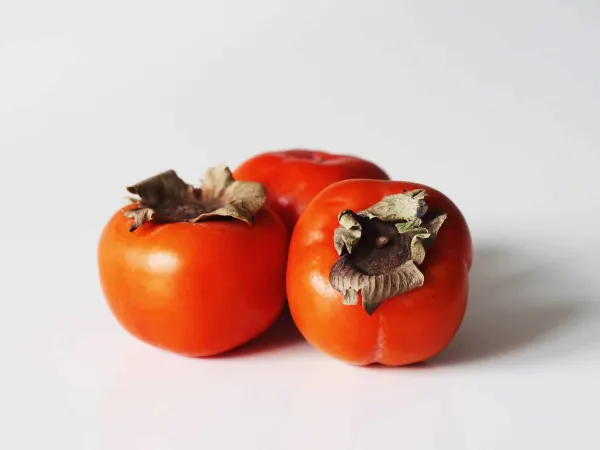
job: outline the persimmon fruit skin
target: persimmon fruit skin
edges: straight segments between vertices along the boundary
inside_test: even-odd
[[[368,365],[374,363],[393,366],[406,365],[427,360],[445,348],[456,334],[465,313],[468,294],[468,273],[472,263],[472,243],[469,229],[462,213],[448,197],[433,188],[412,182],[369,180],[345,180],[331,185],[318,194],[305,210],[296,225],[290,244],[287,271],[287,293],[290,312],[299,330],[310,344],[333,357],[354,365]],[[425,199],[430,208],[441,208],[448,216],[420,268],[425,277],[424,285],[384,301],[371,317],[362,308],[360,295],[358,305],[342,305],[342,295],[329,284],[329,273],[338,256],[333,245],[333,234],[338,225],[338,213],[347,208],[357,212],[378,202],[385,196],[423,188],[429,193]]]
[[[388,175],[382,168],[371,162],[356,156],[338,154],[322,151],[303,149],[289,149],[277,151],[261,153],[245,161],[236,168],[233,173],[235,179],[243,181],[256,181],[262,184],[267,190],[267,204],[280,215],[287,227],[290,235],[299,216],[311,200],[323,189],[333,183],[348,179],[389,179]]]
[[[129,232],[131,220],[124,217],[123,210],[116,211],[105,227],[98,242],[98,261],[100,284],[110,309],[118,321],[128,332],[146,343],[183,355],[196,357],[216,355],[237,347],[262,333],[274,322],[285,304],[285,272],[288,244],[288,234],[282,221],[272,210],[265,206],[256,213],[254,224],[250,225],[238,220],[212,220],[193,224],[181,222],[166,224],[146,223],[133,232]]]

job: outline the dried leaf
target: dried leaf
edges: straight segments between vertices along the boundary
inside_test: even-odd
[[[129,231],[132,232],[134,231],[146,222],[152,219],[154,212],[151,208],[143,207],[142,208],[138,208],[127,210],[125,213],[125,217],[129,218],[133,218],[134,220],[130,227]]]
[[[143,202],[150,208],[157,208],[163,201],[182,202],[187,198],[189,186],[182,180],[178,177],[175,171],[169,170],[152,177],[146,179],[132,186],[126,187],[129,192],[140,197]]]
[[[351,211],[347,210],[341,212],[338,216],[338,221],[341,225],[334,232],[334,245],[338,255],[342,255],[345,249],[348,253],[352,253],[356,245],[360,241],[362,227],[359,222],[355,219],[354,215]]]
[[[411,242],[411,260],[420,265],[424,261],[426,252],[423,243],[424,240],[429,238],[431,235],[426,228],[422,228],[417,230],[414,230],[410,233],[413,234]]]
[[[346,305],[354,305],[358,304],[358,292],[351,288],[348,289],[344,291],[343,304]]]
[[[358,213],[371,219],[376,218],[385,221],[398,221],[403,220],[408,221],[412,221],[423,216],[427,210],[427,206],[424,200],[427,192],[423,189],[418,189],[412,191],[386,196],[379,202],[365,210]]]
[[[362,305],[368,315],[372,315],[385,299],[394,297],[402,293],[423,285],[424,277],[413,261],[407,261],[391,273],[378,275],[366,275],[353,266],[348,255],[344,255],[334,265],[330,274],[330,284],[338,291],[343,294],[343,305],[354,305],[358,303],[358,292],[362,293]]]
[[[209,205],[214,201],[222,197],[229,186],[235,182],[232,174],[229,168],[223,163],[219,165],[208,169],[205,174],[201,184],[202,188],[202,199],[205,204]]]
[[[424,277],[413,261],[407,261],[393,273],[388,275],[370,276],[362,290],[363,302],[363,309],[371,316],[385,299],[393,297],[423,285],[424,281]]]
[[[231,171],[224,165],[220,165],[207,171],[202,183],[202,203],[207,206],[207,211],[193,220],[195,222],[206,218],[218,216],[235,218],[250,224],[254,222],[254,216],[258,210],[262,207],[266,199],[266,192],[264,188],[260,183],[234,180]]]
[[[395,225],[399,233],[404,233],[414,229],[420,226],[422,222],[420,218],[414,218],[416,219],[410,221],[397,223]]]
[[[266,193],[262,185],[254,182],[236,181],[228,167],[223,165],[207,170],[201,188],[196,188],[183,182],[174,171],[170,170],[149,178],[127,188],[130,193],[138,195],[139,199],[130,199],[139,203],[138,208],[127,211],[126,217],[133,218],[132,231],[138,228],[147,221],[154,220],[161,223],[176,222],[187,222],[194,223],[207,218],[222,217],[229,217],[241,220],[249,224],[253,223],[255,214],[263,205],[266,199]]]
[[[426,224],[425,226],[432,235],[437,235],[438,232],[444,222],[447,218],[447,214],[443,213],[445,214],[440,214],[435,217]]]
[[[422,188],[408,192],[384,197],[381,201],[369,208],[356,214],[349,210],[342,211],[338,217],[339,226],[334,232],[334,246],[340,257],[331,269],[330,276],[330,284],[343,295],[343,305],[354,305],[358,303],[358,295],[362,293],[362,306],[369,315],[373,314],[383,301],[423,285],[425,275],[416,267],[424,262],[426,251],[435,238],[447,215],[439,214],[423,223],[427,205],[424,200],[426,193]],[[363,236],[371,242],[374,247],[358,247]],[[382,226],[381,222],[370,222],[374,219],[394,224],[390,229]],[[401,237],[394,234],[396,230]],[[376,242],[384,242],[380,246]]]

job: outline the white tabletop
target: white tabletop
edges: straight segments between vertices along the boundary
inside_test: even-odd
[[[600,9],[595,1],[470,2],[469,8],[453,2],[347,1],[122,1],[84,2],[31,0],[0,5],[0,160],[3,203],[0,227],[1,302],[0,445],[2,449],[210,450],[425,449],[558,449],[597,450],[600,391],[600,176],[600,61]],[[418,181],[441,189],[458,204],[471,226],[475,247],[468,312],[457,337],[444,352],[425,365],[407,368],[355,368],[332,359],[307,345],[285,317],[268,333],[244,349],[217,359],[188,359],[147,346],[125,333],[108,310],[98,285],[95,244],[108,217],[123,204],[124,186],[170,167],[192,182],[223,159],[233,167],[256,152],[293,147],[317,148],[361,155],[383,166],[394,178]]]

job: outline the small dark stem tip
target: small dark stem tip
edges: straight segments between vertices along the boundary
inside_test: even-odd
[[[386,236],[380,236],[376,239],[375,243],[375,247],[378,248],[382,248],[389,243],[389,238]]]

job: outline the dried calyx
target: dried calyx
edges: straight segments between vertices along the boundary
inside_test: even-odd
[[[136,195],[136,198],[129,198],[132,202],[137,203],[137,207],[125,211],[126,217],[134,219],[129,231],[134,231],[146,222],[151,220],[158,223],[186,222],[193,223],[207,219],[237,219],[252,225],[256,213],[264,204],[266,197],[266,192],[262,185],[256,182],[236,181],[228,167],[224,164],[207,170],[199,188],[189,185],[179,178],[175,171],[171,170],[156,175],[127,188],[130,193]]]
[[[340,257],[331,269],[330,276],[330,284],[343,295],[343,304],[354,305],[358,303],[359,291],[362,295],[362,307],[371,316],[384,300],[423,285],[424,277],[418,266],[424,262],[426,251],[432,244],[447,215],[443,213],[429,211],[425,200],[426,192],[423,188],[385,197],[379,202],[367,209],[358,213],[348,210],[342,211],[338,216],[339,226],[334,233],[334,246]]]

